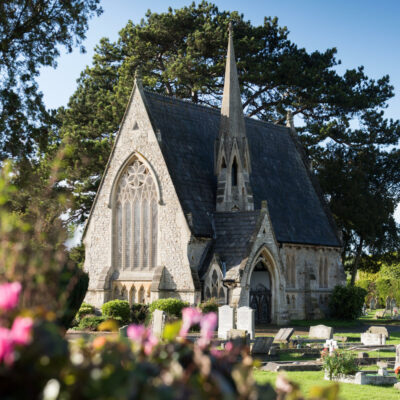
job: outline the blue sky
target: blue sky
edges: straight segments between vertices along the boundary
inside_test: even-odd
[[[390,102],[385,115],[396,119],[400,118],[400,50],[399,46],[400,32],[400,2],[396,0],[386,0],[382,2],[367,0],[337,0],[333,1],[313,0],[269,0],[227,1],[213,1],[222,10],[236,10],[244,14],[245,19],[251,20],[253,24],[262,24],[264,16],[277,16],[281,26],[287,26],[290,32],[290,39],[299,46],[304,47],[309,51],[318,50],[334,47],[338,48],[338,58],[342,60],[342,65],[338,68],[339,72],[361,65],[365,67],[366,74],[371,78],[377,79],[388,73],[397,95]],[[90,65],[94,48],[102,36],[113,40],[117,39],[119,30],[131,19],[136,23],[143,17],[148,9],[158,12],[166,11],[168,7],[179,8],[185,5],[189,5],[192,1],[175,1],[149,0],[140,2],[135,0],[102,0],[102,6],[104,10],[103,15],[90,21],[89,29],[84,44],[87,50],[87,54],[82,54],[76,49],[71,55],[64,52],[59,59],[57,69],[43,68],[39,80],[39,86],[44,95],[44,101],[50,109],[66,104],[76,87],[76,80],[86,65]]]

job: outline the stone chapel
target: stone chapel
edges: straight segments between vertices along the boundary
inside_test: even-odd
[[[194,305],[213,296],[221,304],[253,307],[257,323],[285,324],[290,319],[319,318],[327,309],[329,295],[335,285],[344,283],[345,277],[340,257],[341,243],[333,220],[295,132],[292,117],[288,116],[287,127],[244,117],[233,45],[233,34],[230,28],[222,105],[218,110],[144,90],[137,76],[131,96],[85,228],[83,240],[86,251],[84,268],[89,274],[89,288],[85,301],[99,307],[105,302],[116,298],[125,299],[132,303],[148,303],[159,298],[177,297]]]

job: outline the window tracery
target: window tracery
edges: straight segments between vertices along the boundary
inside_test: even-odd
[[[119,181],[116,196],[115,216],[116,260],[117,267],[124,270],[143,269],[151,269],[156,267],[158,218],[157,195],[156,184],[147,167],[136,158],[126,169]]]

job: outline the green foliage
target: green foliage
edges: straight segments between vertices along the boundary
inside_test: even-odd
[[[130,309],[128,301],[122,300],[112,300],[102,305],[102,312],[103,316],[107,317],[116,318],[120,318],[123,324],[128,324],[130,317]]]
[[[353,320],[361,316],[362,312],[362,308],[367,292],[366,290],[360,287],[348,285],[344,286],[337,285],[335,286],[330,298],[330,310],[332,317],[342,319],[349,320]]]
[[[60,320],[61,325],[66,329],[70,327],[74,318],[80,310],[80,308],[87,291],[89,283],[89,278],[88,274],[76,266],[75,266],[74,270],[66,271],[61,274],[62,279],[62,283],[60,285],[60,291],[64,288],[68,289],[69,296],[67,297],[64,308],[64,312]]]
[[[166,312],[167,315],[171,317],[176,317],[181,318],[182,309],[189,306],[188,303],[178,299],[172,298],[165,299],[158,299],[151,303],[148,310],[152,313],[157,309]]]
[[[96,331],[99,325],[108,319],[108,317],[104,316],[99,316],[85,315],[80,321],[78,327],[79,330],[85,330]]]
[[[350,375],[355,374],[358,370],[358,366],[355,358],[355,354],[347,351],[342,351],[336,350],[331,354],[325,349],[322,354],[323,368],[327,373],[330,379],[339,375]]]
[[[95,307],[87,303],[82,303],[75,317],[78,322],[85,316],[87,315],[94,314],[95,312]]]
[[[199,306],[199,307],[203,314],[206,314],[210,312],[214,312],[218,313],[218,309],[219,305],[216,299],[215,298],[211,298],[206,301],[201,303]]]
[[[131,315],[130,313],[131,322],[137,324],[144,324],[148,319],[150,314],[149,309],[149,305],[145,304],[135,303],[133,303],[131,307]]]

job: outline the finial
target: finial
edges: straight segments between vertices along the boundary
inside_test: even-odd
[[[230,21],[228,25],[228,29],[229,35],[232,35],[233,33],[233,28],[232,21]]]
[[[293,115],[291,110],[289,110],[287,111],[286,122],[286,127],[287,127],[294,130],[295,129],[294,126]]]
[[[142,77],[141,72],[141,68],[139,64],[136,68],[134,78],[135,81],[141,81]]]
[[[267,211],[267,200],[262,200],[261,203],[261,211]]]

